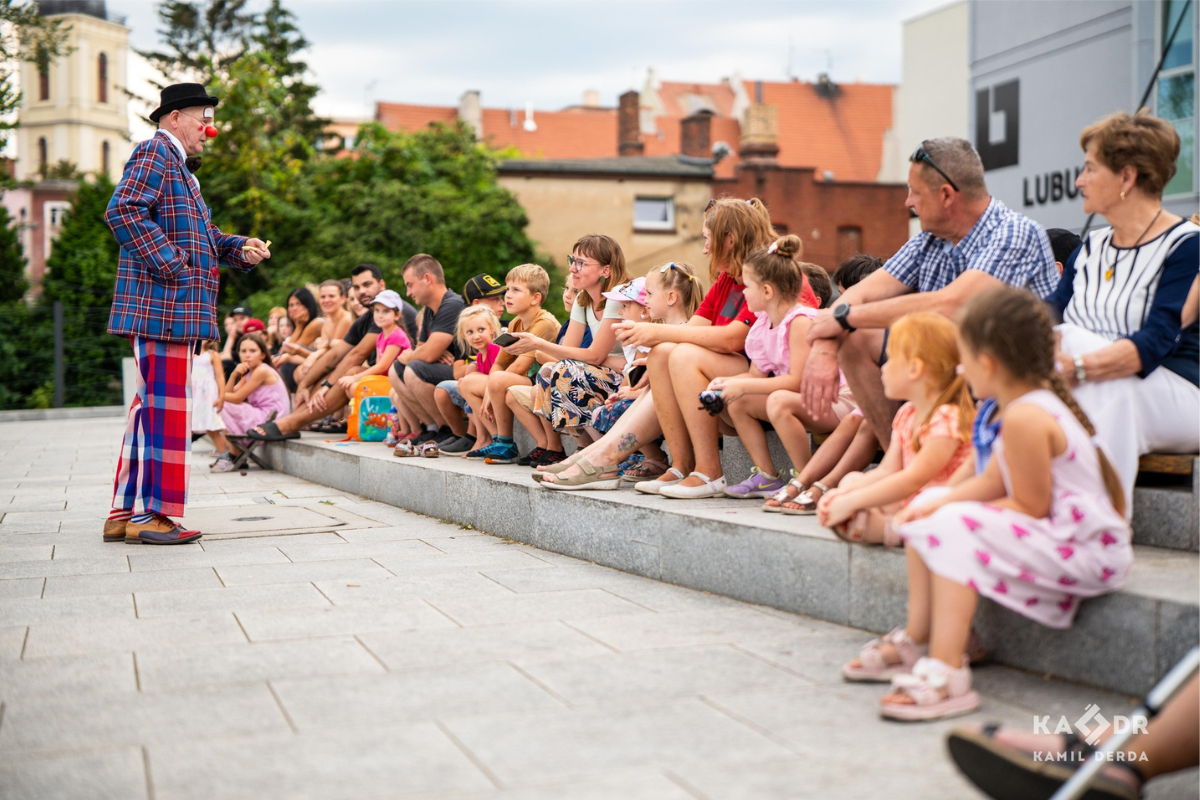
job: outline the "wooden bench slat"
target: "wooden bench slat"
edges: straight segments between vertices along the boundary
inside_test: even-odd
[[[1139,471],[1158,474],[1185,475],[1193,475],[1195,459],[1199,456],[1193,454],[1189,455],[1169,454],[1149,454],[1141,457],[1139,461]]]

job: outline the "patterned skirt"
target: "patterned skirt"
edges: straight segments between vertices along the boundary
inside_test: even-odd
[[[533,393],[533,412],[549,420],[555,431],[586,426],[591,423],[592,411],[603,405],[605,399],[619,388],[623,376],[620,371],[575,360],[561,360],[547,366],[538,372]]]

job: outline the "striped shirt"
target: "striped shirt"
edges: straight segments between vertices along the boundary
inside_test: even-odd
[[[1043,299],[1053,292],[1059,280],[1055,261],[1047,236],[1039,224],[992,198],[987,208],[969,232],[957,245],[923,231],[912,238],[883,266],[886,272],[918,293],[942,290],[967,270],[978,270],[1012,286],[1030,289]]]
[[[1111,226],[1093,231],[1066,263],[1059,288],[1049,300],[1060,312],[1064,322],[1082,327],[1113,341],[1128,339],[1136,346],[1142,363],[1142,378],[1161,365],[1196,384],[1200,381],[1200,367],[1197,363],[1200,329],[1194,324],[1181,331],[1179,314],[1200,265],[1200,227],[1184,220],[1159,236],[1131,249],[1114,246]]]

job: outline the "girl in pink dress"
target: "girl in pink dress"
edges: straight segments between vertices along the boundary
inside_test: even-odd
[[[909,601],[907,627],[879,646],[879,660],[898,666],[927,645],[929,654],[892,678],[893,690],[881,699],[881,715],[902,720],[933,719],[965,713],[979,706],[965,654],[971,622],[980,595],[1053,629],[1070,627],[1081,600],[1120,589],[1132,563],[1131,533],[1124,516],[1124,495],[1120,481],[1094,437],[1094,430],[1055,370],[1053,329],[1043,303],[1027,291],[1002,287],[975,298],[964,311],[959,334],[963,370],[976,395],[997,400],[1001,430],[985,472],[952,488],[926,491],[894,519],[907,546]]]
[[[224,404],[220,412],[228,436],[242,436],[250,429],[265,422],[271,411],[275,411],[279,417],[286,415],[290,409],[289,395],[282,378],[271,364],[267,345],[261,334],[251,333],[242,335],[238,348],[241,361],[231,375],[223,395]],[[218,473],[233,469],[235,452],[225,435],[209,432],[219,453],[212,469]]]
[[[818,521],[846,541],[868,544],[901,545],[900,539],[892,527],[892,517],[926,487],[945,485],[970,454],[971,428],[974,417],[974,404],[964,378],[957,374],[959,359],[956,328],[946,317],[930,311],[905,315],[891,327],[886,347],[887,360],[881,371],[886,397],[905,401],[894,418],[890,444],[880,465],[870,472],[847,474],[837,487],[824,494],[817,505]]]

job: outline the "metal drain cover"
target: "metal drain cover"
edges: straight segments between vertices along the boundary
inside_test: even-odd
[[[249,517],[242,517],[234,518],[233,521],[240,522],[254,522],[265,521],[272,518],[268,516],[251,516]]]

